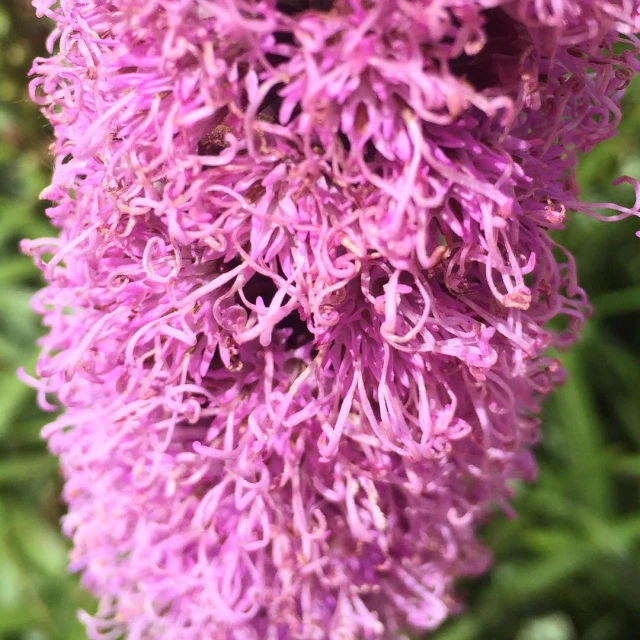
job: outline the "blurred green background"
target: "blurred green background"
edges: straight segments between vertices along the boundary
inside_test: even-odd
[[[522,488],[515,502],[519,518],[496,520],[483,534],[496,554],[496,565],[488,576],[460,587],[468,603],[467,611],[431,636],[437,640],[630,640],[640,637],[640,293],[640,240],[634,235],[640,224],[636,219],[608,225],[579,216],[561,236],[579,260],[582,282],[597,307],[580,344],[563,358],[571,380],[546,405],[543,443],[538,451],[541,468],[538,483]],[[86,637],[76,618],[77,607],[91,607],[91,599],[79,589],[76,578],[66,573],[67,543],[58,532],[58,520],[64,509],[59,499],[60,483],[55,462],[46,452],[38,434],[47,418],[36,409],[34,393],[15,379],[18,364],[34,365],[39,324],[29,307],[29,298],[41,282],[29,259],[18,254],[18,239],[48,234],[39,193],[48,182],[52,163],[47,153],[50,131],[26,94],[26,78],[32,57],[42,53],[48,26],[35,18],[28,0],[3,0],[0,9],[0,640],[79,640]],[[611,187],[613,178],[624,173],[640,178],[640,82],[635,82],[628,96],[621,134],[582,160],[580,175],[586,199],[632,204],[630,189]]]

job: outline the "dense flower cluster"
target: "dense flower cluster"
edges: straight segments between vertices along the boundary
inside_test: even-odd
[[[474,535],[491,502],[508,508],[511,480],[532,478],[540,401],[563,378],[557,362],[544,355],[546,347],[572,343],[589,309],[570,255],[549,236],[571,210],[597,215],[597,205],[580,204],[574,177],[577,155],[613,134],[620,116],[619,99],[638,65],[640,1],[636,0],[36,0],[37,11],[55,20],[50,58],[36,60],[31,92],[55,128],[55,178],[45,193],[59,237],[24,242],[49,282],[34,301],[47,326],[36,384],[44,407],[65,409],[44,431],[52,450],[61,457],[69,509],[63,526],[74,542],[72,567],[101,599],[98,615],[86,618],[90,637],[183,640],[367,640],[432,629],[457,607],[451,588],[455,578],[484,571],[490,558]]]

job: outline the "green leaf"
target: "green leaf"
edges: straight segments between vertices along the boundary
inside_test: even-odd
[[[567,464],[567,473],[571,474],[573,492],[580,497],[581,502],[598,512],[606,512],[611,505],[612,489],[603,463],[602,454],[604,450],[604,443],[597,417],[598,413],[593,401],[585,373],[585,367],[578,348],[563,356],[563,364],[568,373],[568,383],[556,392],[555,401],[566,441],[564,454]]]
[[[28,278],[32,278],[36,276],[38,272],[30,258],[26,256],[12,256],[4,259],[0,264],[0,283],[14,283],[22,281]]]
[[[550,615],[534,619],[527,622],[517,636],[515,640],[574,640],[576,633],[571,619],[565,613],[555,613]]]
[[[478,637],[479,628],[477,624],[477,618],[467,615],[463,613],[461,617],[450,621],[442,628],[438,630],[437,635],[438,640],[472,640]]]
[[[40,619],[35,612],[30,610],[26,603],[13,607],[0,607],[0,633],[17,632],[30,627],[40,624]]]
[[[593,303],[597,311],[597,317],[601,320],[607,317],[640,312],[640,287],[631,287],[631,288],[613,291],[603,294],[596,298]]]
[[[615,462],[614,465],[615,472],[622,475],[635,476],[640,477],[640,454],[630,454],[619,457]]]
[[[504,606],[513,606],[518,603],[525,602],[559,586],[585,567],[592,557],[590,548],[586,545],[580,545],[570,549],[566,549],[562,555],[555,555],[543,560],[527,561],[522,561],[505,565],[496,569],[496,586],[499,590]]]
[[[576,544],[576,536],[575,532],[564,529],[538,529],[528,528],[522,534],[524,544],[533,551],[543,555],[551,555],[563,553],[565,549],[569,548]]]
[[[20,414],[25,410],[27,403],[35,404],[34,391],[18,378],[15,374],[5,374],[0,377],[0,438],[4,436],[13,427],[14,423],[18,423]]]
[[[57,467],[57,461],[51,456],[43,451],[42,453],[20,454],[7,458],[5,457],[0,465],[0,484],[14,483],[17,484],[50,475]]]
[[[37,570],[54,577],[59,575],[65,571],[67,565],[68,553],[67,546],[58,530],[54,528],[33,510],[16,505],[12,505],[11,512],[12,517],[10,528],[13,534],[13,539],[20,548],[21,552]]]

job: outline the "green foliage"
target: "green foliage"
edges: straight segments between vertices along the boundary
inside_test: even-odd
[[[577,348],[561,356],[570,380],[547,404],[544,420],[544,439],[537,453],[542,467],[536,484],[518,488],[515,505],[520,517],[511,520],[501,516],[483,532],[496,557],[496,564],[490,575],[459,587],[468,604],[467,611],[431,636],[437,640],[628,640],[636,636],[640,623],[640,337],[640,240],[635,235],[637,219],[609,225],[578,216],[560,238],[577,256],[583,284],[595,302],[596,312]],[[41,283],[29,259],[20,255],[17,244],[20,238],[47,235],[48,229],[38,195],[47,182],[51,166],[46,125],[29,102],[25,87],[30,58],[41,53],[47,27],[33,19],[28,0],[5,0],[0,4],[0,345],[0,640],[82,640],[85,636],[75,614],[79,607],[91,606],[91,599],[79,589],[77,579],[65,572],[68,545],[59,532],[58,521],[64,510],[59,498],[61,483],[54,460],[46,452],[38,433],[48,418],[37,410],[34,393],[17,380],[15,372],[20,363],[32,370],[36,359],[36,339],[41,330],[29,307],[29,298]],[[583,159],[580,177],[586,198],[598,202],[616,201],[630,205],[630,188],[610,186],[614,176],[626,173],[640,178],[640,83],[636,83],[627,101],[621,134]]]
[[[48,28],[31,17],[34,12],[28,1],[11,0],[0,3],[0,199],[0,640],[82,640],[87,637],[76,617],[76,609],[91,601],[79,589],[76,578],[66,572],[68,544],[59,532],[59,520],[64,510],[59,497],[61,485],[55,461],[47,453],[39,434],[48,417],[37,410],[34,392],[17,379],[16,370],[20,364],[33,371],[37,355],[36,339],[41,330],[37,318],[30,309],[30,298],[41,283],[30,259],[20,254],[17,244],[21,238],[47,235],[49,231],[39,194],[48,181],[52,163],[47,155],[48,138],[43,120],[28,99],[26,80],[31,58],[41,52]]]

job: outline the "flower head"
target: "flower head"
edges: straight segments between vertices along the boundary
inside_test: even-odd
[[[576,280],[573,258],[549,236],[572,210],[597,216],[595,206],[580,203],[574,175],[578,155],[614,133],[620,116],[619,101],[637,66],[640,2],[627,0],[295,0],[33,0],[38,12],[56,21],[57,54],[35,61],[32,93],[55,128],[53,183],[45,192],[59,237],[25,242],[49,283],[34,301],[48,328],[38,369],[41,402],[53,396],[65,411],[44,430],[51,449],[61,457],[69,512],[63,526],[74,542],[72,566],[101,600],[100,611],[86,621],[91,637],[246,640],[336,640],[390,638],[435,627],[457,606],[451,591],[456,578],[484,571],[490,559],[474,535],[493,501],[507,508],[512,479],[532,479],[540,402],[563,377],[558,362],[544,355],[549,345],[568,346],[576,337],[590,306]]]

